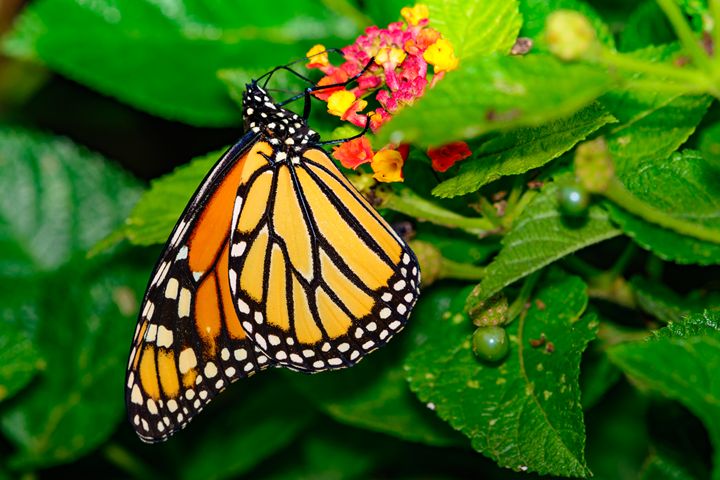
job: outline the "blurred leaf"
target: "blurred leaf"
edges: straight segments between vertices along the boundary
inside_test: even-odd
[[[293,385],[322,410],[340,422],[357,427],[388,434],[406,440],[439,446],[464,445],[463,439],[434,416],[409,390],[401,363],[405,346],[412,332],[404,331],[402,339],[396,340],[393,345],[379,352],[352,369],[311,376],[293,373],[289,375]],[[413,329],[412,323],[407,329]]]
[[[484,279],[473,292],[481,301],[514,282],[565,256],[583,248],[618,235],[620,232],[611,225],[607,214],[600,206],[591,206],[586,217],[576,218],[569,218],[560,212],[557,197],[558,186],[552,182],[545,185],[541,191],[522,212],[502,241],[503,247],[501,251],[487,267]]]
[[[641,176],[629,167],[623,169],[618,173],[628,190],[641,200],[673,217],[685,220],[720,232],[720,173],[711,169],[698,152],[686,150],[680,153],[674,153],[668,158],[662,156],[647,157],[634,167],[642,170]],[[628,212],[617,205],[607,202],[607,206],[613,221],[640,246],[651,251],[663,259],[685,264],[692,263],[707,265],[720,263],[720,244],[701,240],[658,226]]]
[[[686,470],[682,464],[668,457],[656,452],[651,455],[646,462],[639,478],[641,480],[694,480],[696,477]]]
[[[549,14],[559,9],[577,11],[587,17],[596,32],[598,40],[608,47],[614,48],[614,37],[608,26],[600,15],[590,6],[585,2],[574,0],[519,0],[523,23],[520,36],[532,38],[533,42],[532,52],[544,52],[549,51],[544,37],[545,23]]]
[[[300,58],[315,43],[336,44],[334,37],[350,38],[355,32],[354,23],[319,3],[308,0],[281,0],[274,2],[272,8],[239,0],[206,2],[171,0],[160,2],[141,0],[130,2],[91,2],[76,0],[39,0],[32,3],[21,15],[5,44],[5,51],[15,56],[41,61],[57,72],[151,113],[197,125],[230,125],[239,123],[241,115],[228,97],[224,85],[215,75],[218,70],[236,67],[266,69]]]
[[[177,445],[167,445],[170,459],[180,459],[178,477],[189,480],[230,478],[247,472],[274,453],[286,447],[315,417],[315,413],[305,402],[293,395],[280,376],[276,374],[271,379],[257,379],[232,386],[235,392],[245,389],[242,396],[236,395],[231,404],[226,396],[222,401],[221,408],[214,407],[214,422],[207,416],[193,425],[192,431],[177,440]]]
[[[28,334],[17,326],[9,323],[0,323],[0,401],[7,399],[27,384],[39,369],[43,368],[44,365]]]
[[[655,336],[647,341],[639,341],[623,343],[610,348],[608,352],[611,360],[615,363],[628,375],[641,385],[659,391],[664,395],[679,401],[704,422],[715,449],[713,478],[720,477],[720,389],[720,385],[715,379],[720,363],[720,312],[707,312],[703,314],[695,314],[680,322],[675,322],[656,332]]]
[[[684,297],[678,294],[663,284],[654,282],[639,276],[635,276],[629,281],[638,304],[639,308],[666,323],[682,321],[684,317],[692,313],[701,313],[707,309],[720,309],[720,292],[692,292]]]
[[[400,12],[401,9],[406,6],[411,6],[412,4],[406,0],[367,0],[363,2],[366,13],[372,18],[374,25],[381,27],[400,20],[401,19]],[[431,18],[431,23],[434,24],[432,17]]]
[[[460,163],[459,174],[443,182],[433,189],[433,194],[442,197],[451,197],[476,191],[486,184],[504,176],[520,174],[532,169],[537,168],[558,157],[604,125],[616,121],[599,104],[595,103],[581,110],[572,116],[537,127],[518,129],[492,137],[474,150],[472,157]]]
[[[472,138],[488,132],[524,126],[537,126],[550,121],[569,116],[590,103],[605,91],[609,85],[609,78],[603,70],[580,64],[565,64],[551,56],[541,55],[531,55],[524,57],[494,55],[486,57],[469,59],[461,63],[460,68],[450,73],[411,108],[402,109],[379,133],[379,141],[396,143],[405,142],[427,145],[439,145],[454,140]]]
[[[126,221],[123,231],[131,243],[138,245],[148,245],[165,243],[191,197],[204,178],[221,156],[221,152],[213,152],[204,156],[193,159],[190,163],[179,167],[173,172],[151,182],[150,189],[145,192],[135,206]]]
[[[610,362],[603,348],[598,348],[595,343],[588,348],[583,357],[580,380],[582,404],[585,411],[598,404],[605,395],[621,378],[621,372],[615,365]]]
[[[655,45],[670,43],[677,39],[665,15],[654,0],[649,0],[640,3],[627,19],[620,36],[620,50],[627,52]]]
[[[501,248],[498,237],[489,237],[482,239],[478,238],[457,230],[446,229],[425,223],[419,223],[416,225],[417,231],[415,238],[432,244],[441,251],[443,257],[456,262],[472,263],[476,264],[483,263],[487,260]]]
[[[450,40],[461,63],[473,57],[487,55],[497,52],[507,54],[515,42],[522,21],[516,0],[426,0],[430,13],[430,20],[432,27],[440,31],[444,36]]]
[[[23,469],[68,462],[93,449],[113,432],[124,411],[122,389],[129,342],[131,338],[141,290],[147,279],[147,272],[119,263],[115,265],[105,264],[89,271],[85,265],[80,264],[62,269],[45,285],[49,292],[43,307],[36,344],[48,366],[20,399],[1,414],[0,423],[3,432],[20,449],[10,462],[15,469]]]
[[[127,257],[113,263],[113,257],[107,256],[88,262],[82,253],[114,228],[128,212],[140,192],[137,183],[121,171],[98,156],[89,154],[65,140],[23,131],[0,128],[0,187],[4,194],[0,199],[0,213],[6,242],[14,241],[30,260],[19,280],[17,270],[3,272],[2,331],[20,330],[13,347],[21,350],[14,359],[22,362],[21,352],[31,363],[42,357],[46,367],[35,379],[0,415],[0,428],[18,450],[9,463],[14,469],[26,469],[69,461],[91,450],[109,436],[123,412],[123,396],[112,393],[122,386],[128,346],[141,288],[145,284],[147,272],[136,268]]]
[[[647,422],[648,398],[629,386],[626,382],[620,382],[612,391],[611,395],[606,395],[601,402],[586,413],[587,440],[586,457],[596,479],[637,479],[649,452],[651,439]]]
[[[46,136],[18,129],[0,127],[0,193],[0,244],[4,247],[1,261],[3,278],[33,275],[38,271],[50,271],[62,265],[72,257],[82,254],[116,227],[139,197],[140,189],[136,181],[98,156],[76,146],[66,139]]]
[[[720,171],[720,122],[717,122],[703,129],[700,142],[700,148],[703,157],[710,167],[716,171]]]
[[[546,277],[527,312],[507,328],[512,344],[510,356],[500,365],[486,365],[476,358],[471,349],[472,324],[463,311],[465,291],[451,290],[436,290],[434,294],[426,295],[416,311],[415,320],[418,324],[414,339],[416,346],[405,363],[411,386],[423,402],[431,402],[438,415],[470,438],[474,448],[493,459],[500,465],[514,470],[566,476],[586,476],[590,474],[584,460],[585,437],[578,379],[581,353],[595,334],[597,322],[591,314],[580,318],[587,304],[586,287],[580,278],[557,274]],[[543,347],[533,348],[528,341],[543,336],[555,346],[551,353]]]

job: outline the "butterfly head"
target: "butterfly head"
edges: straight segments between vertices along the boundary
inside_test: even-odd
[[[293,156],[319,141],[319,135],[309,128],[304,118],[276,104],[272,97],[256,82],[247,84],[243,99],[243,107],[245,128],[254,132],[265,138],[279,152],[285,152],[289,156]]]

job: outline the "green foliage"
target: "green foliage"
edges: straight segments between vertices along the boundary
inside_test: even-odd
[[[159,245],[164,243],[193,193],[227,146],[242,135],[241,99],[246,83],[275,67],[299,59],[314,43],[336,48],[351,44],[365,27],[398,21],[406,0],[284,0],[271,4],[233,0],[135,1],[33,0],[10,22],[0,8],[0,26],[12,25],[0,42],[8,58],[0,59],[0,479],[82,476],[89,472],[124,478],[523,478],[525,473],[558,477],[650,479],[720,478],[720,393],[715,376],[720,363],[720,108],[720,56],[704,53],[720,44],[718,1],[429,0],[430,24],[452,43],[460,66],[435,78],[423,98],[401,108],[370,140],[375,152],[389,142],[411,144],[402,185],[377,185],[365,164],[353,180],[396,227],[410,238],[423,269],[422,295],[403,334],[354,368],[311,376],[273,370],[232,385],[187,428],[162,445],[141,445],[124,418],[123,391],[127,354],[144,288]],[[580,12],[594,29],[596,40],[572,62],[551,55],[552,36],[546,36],[546,19],[559,9]],[[464,139],[473,153],[444,172],[434,171],[425,148]],[[355,135],[360,129],[339,123],[314,99],[309,124],[327,140]],[[290,98],[308,85],[304,80],[282,71],[268,85],[276,99]],[[519,36],[533,41],[528,52],[513,49]],[[589,183],[579,204],[567,194]],[[500,300],[478,316],[479,306],[494,295]],[[496,339],[507,339],[506,349],[494,350]],[[77,144],[86,144],[104,154],[91,153]],[[292,66],[305,75],[304,61]],[[302,95],[291,107],[302,110]]]
[[[608,352],[612,360],[628,375],[643,386],[657,391],[666,396],[678,400],[702,420],[714,445],[718,447],[720,440],[720,412],[718,406],[720,391],[714,377],[718,367],[717,362],[720,358],[720,316],[716,313],[694,314],[681,322],[673,323],[658,331],[648,341],[627,342],[611,348]],[[666,359],[672,359],[672,368],[666,368]],[[720,460],[716,454],[714,461],[716,465]]]
[[[540,167],[571,149],[576,144],[603,126],[616,120],[598,104],[593,104],[565,119],[557,120],[538,127],[523,128],[495,135],[491,135],[474,149],[473,157],[461,163],[458,174],[435,187],[432,193],[440,197],[451,197],[476,191],[485,185],[504,176],[522,174],[532,169]]]
[[[417,309],[416,319],[425,335],[415,337],[416,347],[406,362],[411,387],[424,402],[430,402],[440,417],[471,438],[473,447],[502,465],[515,470],[567,476],[583,476],[589,474],[583,455],[584,437],[578,380],[580,355],[595,334],[597,323],[590,315],[580,318],[587,304],[584,284],[579,278],[562,275],[551,275],[534,297],[534,304],[510,326],[511,352],[507,360],[498,366],[488,366],[479,361],[471,351],[471,330],[468,319],[463,313],[462,296],[455,291],[440,291],[434,295],[450,295],[451,302],[437,297],[433,305],[427,301]],[[533,348],[530,341],[545,336],[554,346],[554,351],[548,351],[545,347]],[[538,450],[536,441],[544,446]]]
[[[338,37],[348,39],[357,31],[351,20],[324,6],[308,0],[285,0],[275,3],[272,9],[249,8],[246,2],[235,0],[222,2],[158,3],[147,0],[115,3],[68,0],[40,0],[32,4],[22,16],[13,33],[5,42],[5,50],[12,55],[41,62],[69,77],[152,113],[198,125],[233,125],[240,119],[240,114],[229,100],[226,90],[217,76],[218,71],[229,68],[261,70],[301,57],[315,43],[336,42]]]
[[[380,141],[409,142],[424,145],[438,145],[454,140],[472,138],[488,132],[524,126],[535,126],[570,115],[588,105],[607,90],[610,81],[606,73],[593,67],[582,65],[566,65],[550,56],[537,54],[523,58],[498,55],[478,57],[466,60],[463,64],[462,75],[450,75],[425,95],[415,108],[402,111],[380,131]],[[437,124],[444,125],[443,129],[432,128]]]

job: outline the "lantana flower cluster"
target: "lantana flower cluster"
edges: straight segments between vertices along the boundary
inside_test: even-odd
[[[349,86],[324,89],[313,93],[316,97],[326,102],[329,113],[364,129],[368,124],[373,133],[398,111],[422,96],[426,90],[441,80],[446,73],[458,67],[452,44],[437,31],[429,27],[428,8],[421,3],[411,7],[401,9],[402,21],[393,23],[384,29],[371,25],[352,45],[343,48],[344,63],[338,66],[331,64],[325,46],[317,45],[308,51],[308,67],[318,69],[325,74],[317,85],[341,84],[360,74]],[[387,145],[375,153],[367,137],[363,136],[342,144],[334,149],[333,155],[345,167],[355,169],[361,164],[370,163],[375,178],[382,182],[403,181],[402,169],[409,150],[407,146]],[[469,156],[471,152],[465,142],[455,142],[435,149],[429,149],[428,154],[436,171],[444,172],[458,161]],[[367,98],[373,97],[378,106],[369,111]]]

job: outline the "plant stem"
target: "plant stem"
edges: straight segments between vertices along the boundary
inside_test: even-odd
[[[597,58],[598,61],[608,67],[614,67],[621,70],[636,74],[645,74],[680,83],[692,84],[702,86],[706,91],[711,86],[709,80],[699,71],[695,69],[682,69],[666,63],[649,62],[626,54],[616,52],[606,49],[602,49]]]
[[[443,257],[441,261],[441,266],[438,278],[477,281],[481,280],[484,276],[485,272],[485,268],[471,264],[456,262]]]
[[[388,189],[376,190],[376,196],[381,201],[380,208],[387,208],[419,219],[428,221],[435,224],[452,228],[459,228],[467,232],[482,238],[496,232],[497,228],[488,219],[481,217],[472,218],[463,216],[443,208],[419,196],[408,188],[404,187],[398,192],[393,192]]]
[[[641,200],[628,190],[617,178],[613,178],[605,192],[605,196],[626,210],[651,222],[685,235],[691,236],[704,241],[720,244],[720,231],[673,216]]]
[[[156,473],[149,467],[121,446],[116,443],[109,443],[103,450],[103,454],[106,459],[114,465],[126,472],[133,478],[148,479],[158,478]]]
[[[542,269],[541,271],[537,271],[528,276],[524,281],[519,294],[509,307],[507,317],[507,324],[509,324],[523,312],[542,273]]]
[[[689,84],[685,83],[684,84],[658,80],[649,80],[638,79],[623,81],[618,87],[623,90],[646,91],[651,91],[655,93],[665,93],[674,94],[678,96],[683,95],[704,94],[708,91],[706,87],[702,85]]]
[[[697,38],[687,22],[683,14],[675,0],[656,0],[656,1],[672,25],[675,32],[687,52],[693,60],[694,64],[708,75],[713,77],[715,69],[710,60],[707,54],[700,45]]]
[[[625,270],[637,251],[637,245],[633,241],[629,241],[625,248],[612,267],[608,270],[608,274],[613,278],[616,278],[622,274]]]

